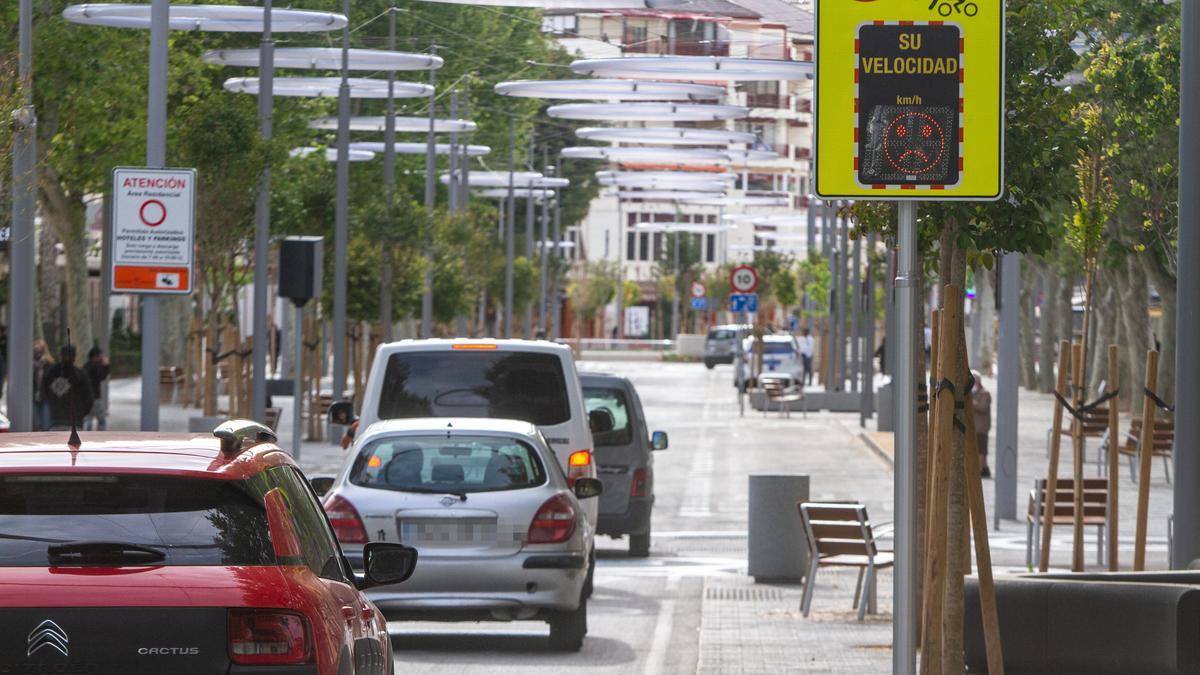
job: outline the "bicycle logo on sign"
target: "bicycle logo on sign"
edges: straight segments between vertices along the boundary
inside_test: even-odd
[[[947,17],[953,14],[961,14],[971,18],[978,13],[978,4],[964,0],[931,0],[928,9],[937,11],[940,16]]]

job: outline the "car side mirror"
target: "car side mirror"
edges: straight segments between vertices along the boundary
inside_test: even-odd
[[[354,412],[353,401],[339,401],[331,404],[328,412],[329,422],[334,425],[343,426],[350,426],[357,418]]]
[[[324,497],[332,488],[335,481],[335,477],[325,476],[318,476],[309,478],[309,483],[318,497]]]
[[[651,448],[653,451],[664,450],[668,448],[668,434],[664,431],[654,431],[651,436]]]
[[[582,477],[575,480],[573,489],[577,498],[582,499],[597,497],[603,492],[603,484],[600,480],[595,478]]]
[[[588,416],[589,426],[592,433],[604,433],[611,432],[615,426],[615,419],[610,411],[604,408],[599,408],[589,412]]]
[[[364,588],[401,583],[409,578],[415,570],[418,554],[416,549],[397,543],[372,542],[365,545],[363,551],[363,560],[365,575],[365,583],[360,585]]]

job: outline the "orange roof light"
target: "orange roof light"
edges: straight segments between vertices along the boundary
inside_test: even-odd
[[[498,345],[485,343],[458,343],[460,344],[455,344],[450,348],[457,350],[496,350]]]
[[[377,468],[382,466],[382,462],[380,457],[376,455],[372,455],[368,461],[368,467],[373,468]]]
[[[586,466],[591,464],[591,454],[589,450],[581,450],[572,453],[569,457],[568,462],[569,467]]]

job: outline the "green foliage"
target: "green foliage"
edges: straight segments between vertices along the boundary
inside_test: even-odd
[[[807,257],[801,260],[797,267],[797,279],[803,298],[807,301],[801,308],[801,316],[805,318],[822,318],[828,316],[829,310],[828,304],[832,282],[832,278],[827,260],[817,251],[809,249],[807,253]]]
[[[610,261],[585,263],[577,279],[570,284],[567,291],[575,314],[584,321],[593,321],[600,309],[613,301],[616,291],[617,273],[615,264]]]

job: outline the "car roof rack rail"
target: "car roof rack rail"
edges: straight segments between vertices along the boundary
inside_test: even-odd
[[[262,443],[273,443],[277,441],[277,436],[270,428],[253,420],[243,419],[231,419],[217,426],[211,433],[221,441],[221,453],[229,458],[235,456],[247,447]]]

